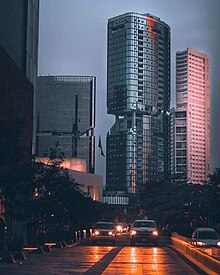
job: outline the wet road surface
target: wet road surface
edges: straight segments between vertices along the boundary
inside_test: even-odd
[[[124,274],[156,274],[160,275],[167,274],[198,274],[187,264],[178,255],[165,245],[159,247],[155,247],[138,245],[133,247],[128,246],[126,238],[122,238],[116,246],[109,246],[108,244],[104,244],[97,246],[92,246],[88,242],[83,245],[79,245],[71,247],[61,248],[55,248],[50,252],[43,255],[35,254],[28,255],[27,260],[18,262],[15,264],[0,264],[0,275],[19,274],[25,275],[28,274],[54,274],[58,275],[65,274],[117,274],[117,275]]]

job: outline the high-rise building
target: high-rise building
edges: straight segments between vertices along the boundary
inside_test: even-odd
[[[38,39],[39,17],[39,0],[0,0],[0,44],[4,49],[13,61],[26,76],[34,86],[36,82],[37,71],[38,53]]]
[[[170,101],[170,27],[158,18],[149,14],[139,14],[130,12],[115,17],[108,20],[108,44],[107,67],[107,103],[108,113],[115,115],[115,122],[107,136],[106,190],[111,191],[122,191],[129,194],[137,194],[142,191],[147,181],[156,180],[157,178],[166,176],[169,172],[169,163],[168,128]]]
[[[171,110],[171,170],[173,175],[179,176],[179,178],[195,184],[200,184],[207,180],[210,173],[210,98],[209,75],[209,61],[207,55],[196,50],[189,49],[177,52],[176,55],[176,103],[177,107]]]
[[[36,82],[37,72],[38,46],[39,0],[23,0],[19,1],[11,0],[2,0],[0,3],[0,116],[1,142],[0,147],[1,149],[2,163],[1,167],[3,172],[7,174],[15,165],[16,161],[21,165],[31,165],[32,155],[33,108],[34,86]],[[21,160],[18,161],[18,155]]]
[[[24,154],[27,156],[23,157],[23,161],[31,163],[32,148],[33,126],[34,95],[37,73],[38,51],[38,36],[39,14],[39,0],[23,0],[19,1],[11,0],[2,0],[0,3],[0,76],[0,105],[1,103],[0,114],[1,120],[7,128],[13,125],[15,130],[16,126],[19,130],[17,133],[17,137],[19,141],[21,153],[17,152],[18,156]],[[24,133],[19,134],[20,131]]]
[[[32,186],[31,182],[32,154],[33,120],[33,112],[34,90],[37,74],[38,46],[39,0],[1,0],[0,3],[0,154],[1,158],[0,173],[0,218],[5,220],[8,228],[6,233],[7,237],[3,238],[8,249],[16,246],[16,239],[21,245],[26,245],[27,236],[26,225],[28,221],[26,214],[28,202],[25,200],[30,199]],[[0,250],[4,250],[4,246],[1,241]]]
[[[37,120],[36,139],[36,157],[48,157],[50,154],[50,149],[55,147],[57,143],[59,147],[64,154],[66,161],[69,160],[71,169],[71,162],[74,162],[73,159],[82,160],[82,165],[86,164],[85,172],[94,173],[95,151],[95,139],[94,135],[95,119],[95,105],[96,83],[96,78],[92,76],[39,76],[37,80],[36,105],[36,116]]]

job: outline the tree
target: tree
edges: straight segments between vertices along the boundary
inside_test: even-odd
[[[153,182],[148,182],[146,186],[146,190],[141,199],[141,204],[147,216],[156,219],[158,223],[161,227],[169,227],[185,235],[191,235],[192,230],[197,226],[208,225],[208,206],[207,202],[211,199],[208,197],[212,194],[206,190],[208,190],[206,185],[194,184],[190,184],[182,182],[177,182],[165,179]]]
[[[209,217],[209,223],[212,225],[218,225],[216,224],[220,223],[220,168],[216,168],[213,173],[214,174],[211,174],[207,183],[207,198],[208,203],[207,207],[209,211],[208,215]]]
[[[85,226],[90,226],[102,216],[103,211],[106,207],[102,204],[94,201],[89,197],[87,197],[81,192],[77,183],[70,176],[67,169],[65,169],[61,166],[63,159],[63,155],[60,151],[59,144],[57,144],[51,151],[50,157],[47,164],[37,161],[33,161],[33,170],[35,182],[33,191],[34,195],[33,208],[33,217],[35,217],[34,223],[38,223],[38,231],[41,235],[45,235],[46,232],[50,232],[50,235],[57,239],[62,238],[64,224],[69,223],[72,229],[79,229]]]

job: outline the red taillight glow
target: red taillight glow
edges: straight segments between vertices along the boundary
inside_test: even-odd
[[[154,230],[152,234],[155,236],[158,236],[158,231],[156,230]]]

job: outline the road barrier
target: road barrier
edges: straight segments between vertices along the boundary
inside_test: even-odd
[[[178,233],[174,233],[171,237],[171,242],[175,249],[179,251],[182,254],[189,260],[196,265],[205,272],[210,275],[213,274],[220,274],[220,261],[212,257],[203,251],[200,250],[190,244],[191,239],[182,236],[177,234]]]

